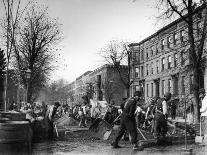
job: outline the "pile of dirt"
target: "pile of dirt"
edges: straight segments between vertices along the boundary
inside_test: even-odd
[[[57,126],[78,126],[79,122],[72,117],[67,116],[69,115],[65,115],[54,122],[56,123],[54,124],[57,124]]]

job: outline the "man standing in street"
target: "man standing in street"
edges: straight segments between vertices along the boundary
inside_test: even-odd
[[[202,122],[202,129],[203,133],[202,133],[204,136],[204,141],[206,145],[207,143],[207,97],[205,93],[205,89],[201,89],[200,91],[199,89],[199,95],[201,102],[201,107],[200,111],[201,113],[201,117],[200,121]]]
[[[170,99],[171,97],[171,93],[167,92],[168,93],[164,94],[164,98],[163,99],[159,99],[157,102],[156,111],[155,109],[154,126],[154,134],[155,138],[162,138],[160,137],[164,138],[166,136],[168,128],[167,127],[167,119],[168,115],[167,108],[167,103]]]
[[[134,97],[129,98],[126,102],[124,106],[123,112],[121,117],[121,121],[120,128],[118,135],[115,140],[112,144],[113,148],[120,148],[120,145],[119,147],[118,143],[126,131],[127,129],[131,137],[131,142],[133,145],[133,149],[136,150],[141,150],[141,146],[140,148],[137,144],[137,130],[136,126],[135,111],[137,106],[137,102],[138,102],[141,96],[141,92],[140,91],[136,91],[134,94]]]
[[[45,119],[47,127],[48,138],[51,139],[53,138],[54,122],[54,117],[56,113],[58,108],[60,105],[60,103],[59,102],[55,102],[54,105],[53,105],[49,107],[48,107],[45,117]]]

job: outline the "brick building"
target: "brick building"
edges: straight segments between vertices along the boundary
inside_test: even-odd
[[[69,104],[73,105],[82,103],[83,101],[82,97],[85,95],[90,95],[91,98],[95,100],[105,100],[109,103],[111,103],[114,101],[117,106],[121,103],[123,97],[126,97],[127,93],[127,91],[123,83],[121,82],[119,74],[116,69],[111,65],[107,65],[107,64],[98,68],[93,71],[88,71],[79,77],[74,81],[67,86],[70,88],[68,93],[70,93],[69,98]],[[127,73],[128,67],[123,65],[121,67],[121,73],[125,80],[127,80]]]
[[[187,30],[185,23],[180,19],[177,20],[162,28],[155,33],[143,40],[138,43],[133,43],[128,46],[132,50],[131,66],[131,70],[130,77],[134,82],[130,89],[131,96],[135,90],[142,90],[144,98],[152,97],[156,96],[163,97],[165,92],[170,92],[174,95],[172,96],[182,98],[185,93],[191,95],[192,91],[192,85],[191,85],[193,77],[191,72],[186,72],[185,68],[190,62],[188,51],[189,47],[188,41]],[[202,75],[200,75],[200,88],[205,88],[207,91],[207,72],[206,68],[202,68]],[[198,18],[195,13],[194,23],[196,24],[194,26],[197,31],[197,39],[199,36],[199,29],[202,27],[203,21]],[[206,48],[206,42],[205,45]]]

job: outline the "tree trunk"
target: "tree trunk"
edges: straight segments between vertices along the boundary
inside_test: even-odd
[[[0,76],[0,109],[3,110],[4,108],[4,78],[1,78]]]
[[[198,123],[200,119],[200,114],[199,99],[199,72],[198,67],[195,67],[193,71],[194,79],[193,77],[194,82],[193,80],[193,87],[194,85],[193,90],[193,98],[194,114],[194,123]]]

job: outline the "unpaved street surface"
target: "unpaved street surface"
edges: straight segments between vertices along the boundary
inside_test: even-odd
[[[129,142],[127,141],[121,141],[120,144],[123,147],[119,149],[113,149],[109,143],[113,140],[111,139],[105,141],[94,138],[89,131],[80,131],[82,132],[78,132],[70,133],[65,136],[62,134],[59,139],[52,141],[35,143],[33,146],[32,154],[36,155],[37,154],[52,154],[63,155],[67,154],[71,155],[75,154],[86,155],[123,155],[134,154],[145,155],[149,154],[156,155],[175,155],[190,154],[190,153],[184,151],[185,145],[181,145],[161,146],[155,146],[147,148],[146,148],[142,151],[133,151]],[[205,155],[207,152],[207,146],[203,146],[192,144],[191,145],[187,145],[187,148],[191,148],[193,149],[191,154],[201,155]]]

